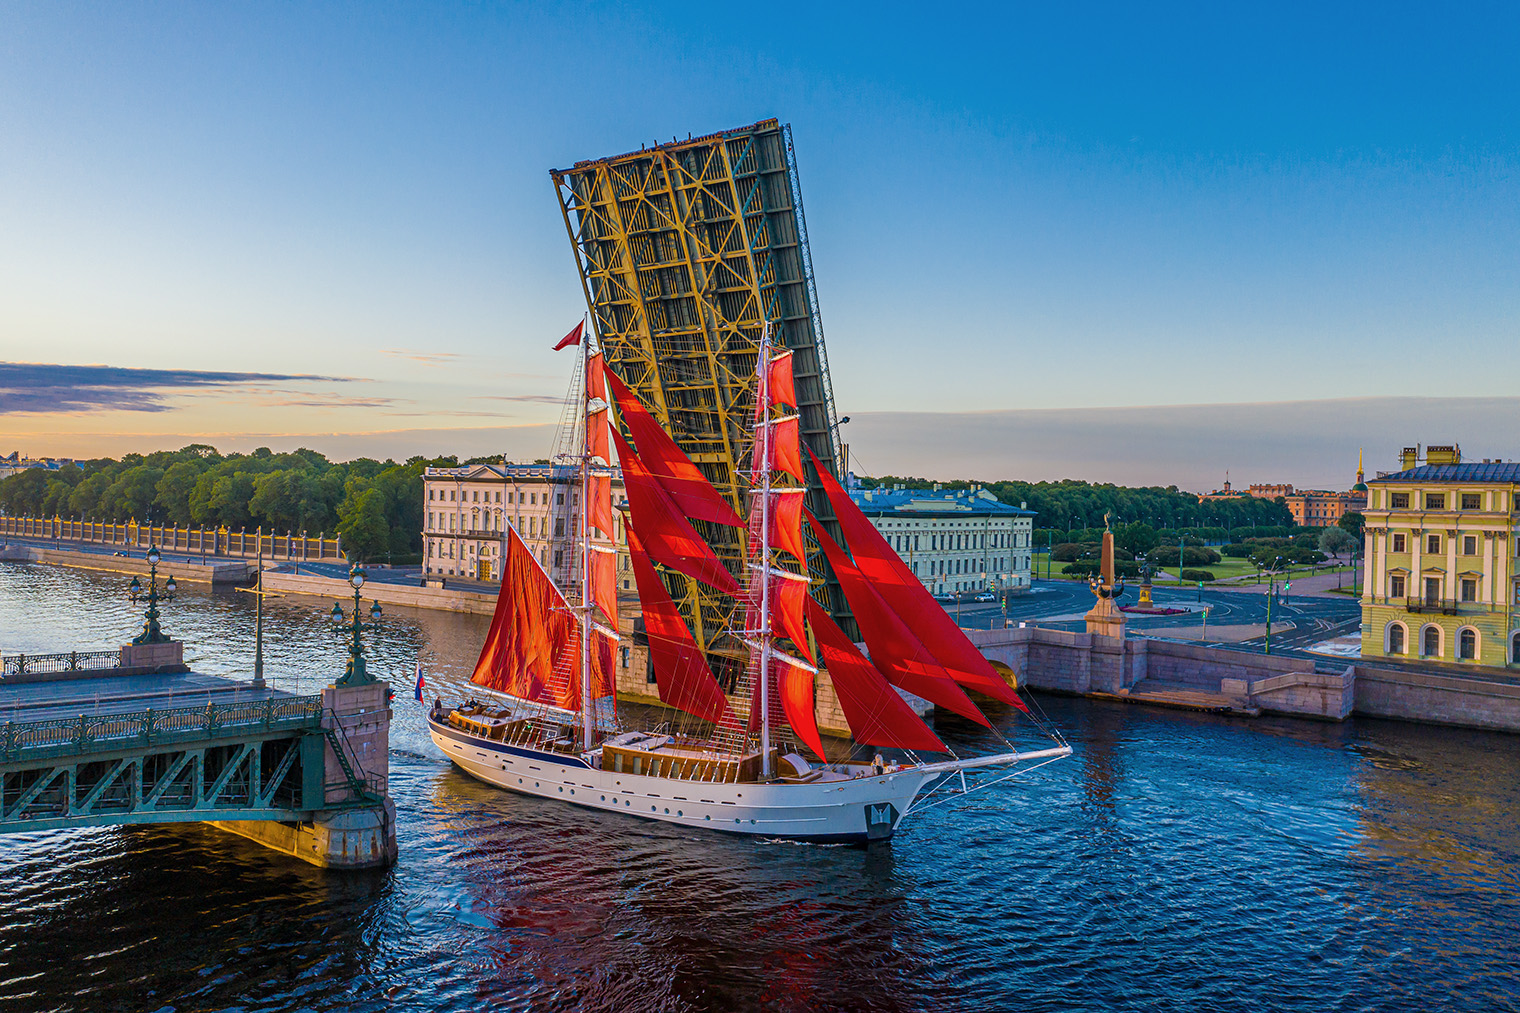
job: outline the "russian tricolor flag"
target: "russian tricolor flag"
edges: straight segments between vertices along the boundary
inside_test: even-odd
[[[421,663],[419,662],[416,668],[416,678],[414,695],[417,702],[423,702],[423,692],[425,684],[423,672]]]

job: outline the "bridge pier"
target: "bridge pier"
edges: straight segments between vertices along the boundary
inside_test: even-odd
[[[292,822],[258,821],[215,821],[212,825],[323,868],[354,870],[388,868],[398,857],[394,803],[388,795],[388,728],[391,715],[387,684],[377,682],[354,686],[329,685],[322,693],[322,735],[307,736],[310,749],[322,749],[320,767],[315,763],[304,769],[308,797],[319,795],[331,809],[318,809],[311,819]],[[357,795],[371,804],[354,804]]]

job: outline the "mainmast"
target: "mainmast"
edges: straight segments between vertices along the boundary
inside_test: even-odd
[[[591,499],[590,474],[592,445],[590,392],[588,375],[590,354],[591,333],[588,329],[580,344],[582,353],[581,385],[583,445],[581,449],[581,482],[579,518],[581,547],[581,669],[583,749],[590,750],[593,745],[593,712],[590,651],[593,610],[591,591],[591,554],[590,517]]]
[[[769,684],[772,643],[770,604],[770,549],[771,467],[769,403],[769,363],[771,330],[768,321],[763,328],[759,352],[757,397],[765,413],[760,419],[761,436],[759,450],[762,483],[760,528],[761,538],[760,570],[761,582],[760,634],[761,652],[759,701],[761,710],[760,728],[763,778],[771,778]]]

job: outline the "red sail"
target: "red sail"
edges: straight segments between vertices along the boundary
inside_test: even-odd
[[[616,374],[608,370],[604,373],[615,394],[622,419],[630,432],[648,472],[657,480],[685,517],[741,528],[745,524],[723,498]]]
[[[787,722],[807,746],[821,759],[825,759],[822,742],[816,725],[814,693],[814,673],[811,669],[784,655],[777,655],[773,663],[775,668],[775,685]]]
[[[591,526],[601,531],[603,535],[609,538],[615,538],[613,515],[611,503],[611,476],[592,474],[590,477],[588,522]]]
[[[769,392],[771,404],[783,404],[795,407],[797,403],[794,386],[793,367],[793,352],[789,350],[772,356],[769,365]]]
[[[586,449],[589,456],[607,462],[611,461],[608,442],[609,416],[608,409],[602,408],[588,413],[586,419],[587,432]]]
[[[810,522],[855,614],[873,661],[892,684],[986,726],[991,724],[954,680],[934,662],[928,651],[897,614],[892,611],[839,547],[810,514]]]
[[[806,550],[802,534],[801,519],[805,489],[772,489],[769,513],[769,543],[771,548],[785,551],[805,565],[807,560]]]
[[[593,625],[592,648],[592,698],[597,699],[609,696],[615,697],[615,670],[614,665],[615,651],[620,639],[615,630]]]
[[[661,701],[701,718],[717,723],[721,722],[728,709],[727,701],[706,660],[676,608],[633,527],[626,528],[630,554],[639,593],[651,659],[656,675]]]
[[[949,751],[863,655],[817,602],[810,598],[807,602],[809,619],[837,697],[855,740],[863,744],[884,747],[942,752]]]
[[[892,610],[900,616],[913,618],[913,626],[934,659],[959,683],[1027,711],[1026,705],[986,660],[880,534],[834,478],[809,450],[816,470],[845,535],[856,565]]]
[[[605,360],[603,354],[599,352],[587,359],[586,375],[587,397],[592,400],[597,399],[608,401],[607,387],[605,381]]]
[[[699,580],[724,593],[738,595],[739,587],[733,576],[721,564],[710,547],[692,527],[660,483],[653,478],[619,433],[614,432],[633,519],[638,526],[651,558],[677,571]]]
[[[793,353],[789,350],[772,355],[769,366],[768,397],[765,392],[757,392],[755,407],[755,417],[757,421],[767,418],[771,406],[778,405],[789,405],[795,407],[797,403],[792,366],[793,362]]]
[[[796,415],[766,423],[770,427],[769,440],[769,461],[771,470],[784,472],[802,481],[806,481],[799,450],[799,440],[798,429],[799,417]]]
[[[618,621],[618,611],[616,585],[616,550],[612,548],[592,545],[590,557],[590,574],[591,600],[615,626]]]
[[[502,584],[491,626],[471,678],[476,684],[527,700],[573,710],[581,709],[579,627],[563,598],[513,528],[509,529]]]
[[[771,609],[774,622],[774,631],[791,639],[796,648],[811,662],[816,663],[816,658],[808,640],[804,623],[805,603],[808,598],[809,580],[805,577],[772,570]]]

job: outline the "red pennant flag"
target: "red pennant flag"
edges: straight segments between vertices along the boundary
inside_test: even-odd
[[[584,326],[584,319],[552,348],[557,351],[569,346],[579,344],[582,337]]]

